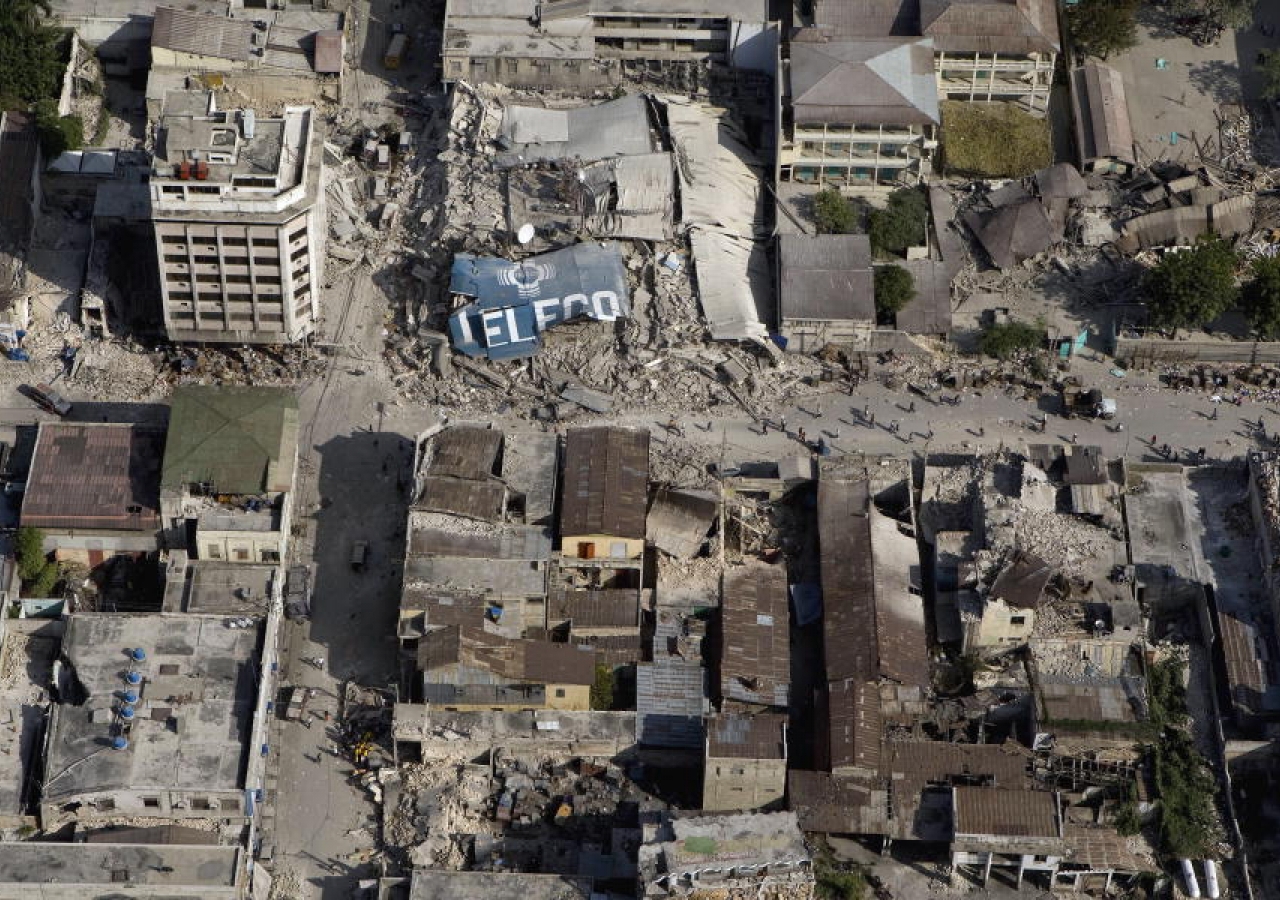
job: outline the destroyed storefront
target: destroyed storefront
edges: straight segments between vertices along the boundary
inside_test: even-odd
[[[539,334],[551,326],[583,316],[606,323],[629,316],[628,289],[624,265],[616,243],[593,245],[583,244],[517,261],[463,254],[455,256],[450,285],[450,293],[467,301],[450,315],[449,328],[455,349],[469,356],[508,359],[532,356],[539,348]]]

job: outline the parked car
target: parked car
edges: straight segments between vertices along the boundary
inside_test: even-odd
[[[24,384],[19,387],[19,391],[33,401],[45,411],[61,416],[65,416],[72,410],[72,404],[55,391],[52,387],[44,383],[40,383],[34,386]]]
[[[296,565],[289,568],[286,576],[285,597],[285,616],[291,620],[301,620],[310,618],[311,612],[311,588],[310,584],[311,572],[310,567],[305,565]]]

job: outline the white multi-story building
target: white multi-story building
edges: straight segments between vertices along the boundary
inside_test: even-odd
[[[217,111],[212,93],[171,92],[159,123],[150,189],[165,327],[170,340],[200,342],[295,343],[313,332],[318,316],[324,233],[323,194],[320,188],[322,161],[313,107],[286,107],[279,118],[260,118],[250,109]]]

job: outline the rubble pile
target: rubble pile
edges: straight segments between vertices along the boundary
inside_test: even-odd
[[[418,865],[432,868],[459,869],[464,868],[465,856],[454,836],[496,832],[486,813],[489,785],[488,772],[483,766],[433,764],[429,765],[404,765],[396,770],[383,769],[379,777],[384,789],[382,842],[385,849],[409,853]]]
[[[994,579],[997,567],[1016,548],[1033,554],[1060,571],[1063,576],[1072,579],[1087,579],[1096,559],[1108,557],[1115,539],[1111,532],[1076,516],[1047,510],[1030,508],[1016,499],[988,513],[988,547],[976,554],[976,560],[985,577]]]

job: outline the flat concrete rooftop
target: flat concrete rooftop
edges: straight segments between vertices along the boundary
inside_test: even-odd
[[[214,791],[236,790],[243,786],[243,769],[258,681],[259,628],[229,628],[223,617],[188,614],[125,615],[84,613],[68,619],[62,653],[70,668],[62,673],[61,702],[52,713],[44,795],[45,802],[97,791],[173,788]],[[119,715],[132,648],[142,648],[147,658],[135,666],[143,678],[133,721],[125,730]],[[129,742],[127,749],[113,749],[112,738],[123,733]]]
[[[236,878],[238,846],[221,846],[19,842],[6,844],[0,859],[0,898],[62,898],[137,897],[213,897],[232,896]]]

